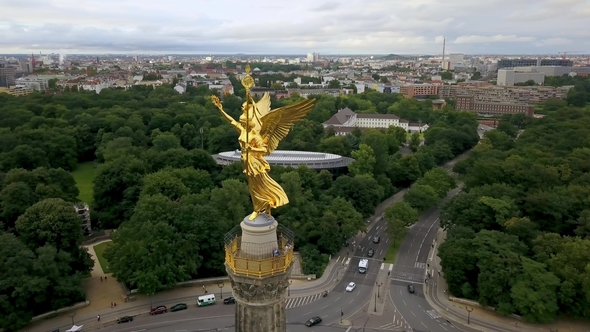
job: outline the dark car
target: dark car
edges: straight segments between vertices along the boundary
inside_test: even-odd
[[[235,304],[235,298],[233,297],[227,297],[229,298],[225,298],[223,301],[224,304]]]
[[[117,319],[117,323],[119,324],[122,323],[131,322],[133,321],[133,317],[131,316],[124,316]]]
[[[408,285],[408,289],[409,293],[414,293],[415,291],[414,286],[412,285]]]
[[[374,249],[370,248],[367,254],[368,257],[373,257],[374,255]]]
[[[159,306],[150,310],[150,315],[154,315],[166,313],[168,311],[166,306]]]
[[[170,308],[170,311],[173,312],[184,310],[188,309],[187,308],[187,304],[183,303],[180,303],[175,305]]]
[[[317,316],[311,318],[304,324],[308,327],[310,327],[320,323],[321,321],[322,323],[322,318]]]
[[[379,243],[380,241],[380,236],[376,236],[373,238],[373,242],[375,243]]]

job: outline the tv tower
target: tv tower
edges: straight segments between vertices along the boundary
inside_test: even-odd
[[[446,37],[443,36],[443,42],[442,59],[442,64],[441,68],[444,72],[445,68],[445,53],[446,41]]]

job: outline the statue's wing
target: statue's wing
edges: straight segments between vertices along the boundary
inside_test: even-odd
[[[273,110],[261,118],[262,127],[261,130],[261,135],[267,144],[267,151],[265,155],[268,155],[276,149],[280,141],[285,138],[294,124],[306,116],[312,109],[315,102],[315,98],[310,100],[306,100],[290,105]]]
[[[258,115],[259,117],[263,117],[271,111],[271,104],[270,95],[267,91],[256,104],[256,108],[259,114]]]

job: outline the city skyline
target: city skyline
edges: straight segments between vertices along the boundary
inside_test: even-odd
[[[0,54],[57,53],[80,54],[113,53],[184,54],[305,54],[311,51],[328,54],[442,54],[442,39],[446,36],[446,53],[487,54],[557,54],[564,51],[590,53],[590,32],[583,28],[585,19],[590,16],[590,2],[582,0],[547,0],[534,3],[521,4],[507,0],[492,0],[485,2],[422,0],[408,2],[387,0],[315,2],[308,0],[282,5],[270,0],[262,0],[250,5],[235,1],[178,1],[175,7],[162,6],[161,2],[129,0],[79,1],[68,0],[52,1],[31,0],[24,3],[13,2],[0,4],[0,11],[5,14],[0,21]]]

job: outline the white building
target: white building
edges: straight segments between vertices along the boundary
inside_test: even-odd
[[[20,78],[16,80],[16,85],[19,86],[24,87],[28,89],[39,91],[45,91],[48,87],[48,79],[36,77],[37,76],[27,76],[29,77]]]
[[[497,81],[497,86],[512,86],[518,83],[523,83],[530,80],[534,81],[536,84],[540,84],[544,83],[545,73],[539,72],[536,69],[536,67],[524,67],[522,68],[506,68],[498,70]]]
[[[368,129],[370,128],[375,129],[386,129],[392,126],[400,127],[407,131],[409,130],[409,122],[405,120],[401,119],[397,116],[392,114],[358,114],[347,108],[345,108],[340,110],[333,116],[323,124],[324,129],[332,127],[334,130],[336,135],[345,135],[352,132],[355,128]]]

